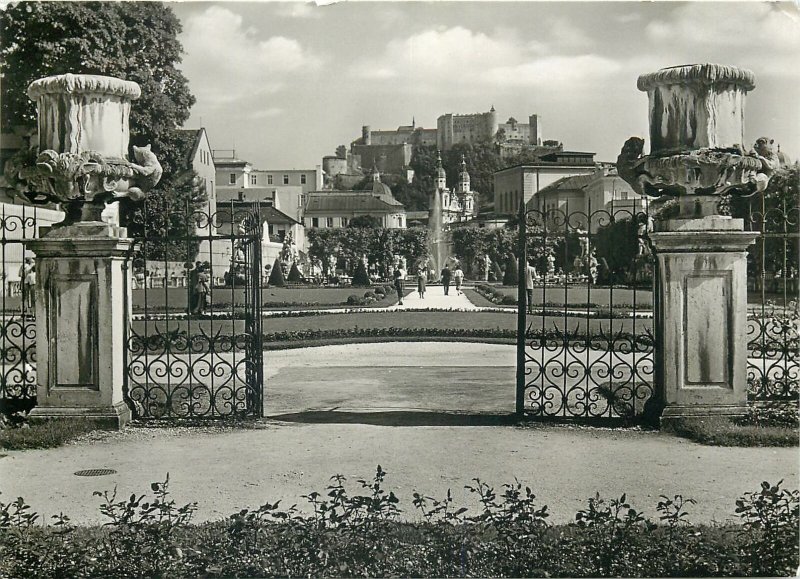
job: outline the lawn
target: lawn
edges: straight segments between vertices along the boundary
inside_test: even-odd
[[[605,307],[612,303],[616,306],[635,306],[646,310],[652,308],[652,292],[646,289],[613,288],[596,286],[582,285],[578,286],[539,286],[534,288],[533,295],[533,305],[549,304],[569,304],[573,307],[585,307],[587,303]],[[491,286],[503,294],[518,298],[518,289],[514,286]],[[470,294],[471,302],[474,295]],[[508,307],[514,308],[517,306],[513,305]]]
[[[292,309],[338,307],[345,305],[349,296],[354,295],[361,297],[368,291],[373,291],[375,287],[339,287],[287,288],[272,287],[261,289],[261,300],[263,308]],[[160,289],[138,289],[132,291],[133,310],[161,311],[166,303],[174,311],[187,309],[188,288],[164,288]],[[240,305],[245,304],[245,290],[240,288],[213,288],[211,295],[213,309],[220,310],[229,309],[231,304]],[[384,299],[373,302],[370,306],[384,307],[396,303],[396,293],[392,291]]]
[[[26,425],[21,428],[8,428],[0,429],[0,449],[7,450],[19,450],[51,448],[60,446],[84,434],[99,429],[98,424],[87,420],[48,420]]]

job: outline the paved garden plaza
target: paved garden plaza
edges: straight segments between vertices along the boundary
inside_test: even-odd
[[[792,3],[400,2],[366,3],[22,2],[1,7],[0,153],[0,577],[571,576],[791,576],[800,568],[800,366],[800,132],[799,100],[800,14]]]

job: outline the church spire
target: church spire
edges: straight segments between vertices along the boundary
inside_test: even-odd
[[[461,170],[459,174],[459,189],[461,193],[466,193],[470,191],[470,177],[467,171],[466,163],[464,155],[462,153],[461,166]]]
[[[437,176],[436,185],[437,189],[442,190],[446,188],[446,173],[443,167],[442,162],[441,155],[440,151],[437,151],[437,155],[436,172]]]

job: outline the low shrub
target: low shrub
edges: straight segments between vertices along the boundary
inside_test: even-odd
[[[352,286],[357,287],[366,287],[370,285],[370,281],[368,273],[365,264],[360,259],[355,271],[351,282]]]
[[[754,402],[748,408],[747,415],[736,419],[734,423],[744,426],[773,427],[800,428],[800,410],[796,400],[779,400],[775,401]]]
[[[354,306],[365,305],[367,301],[362,297],[355,294],[352,294],[347,298],[346,303],[348,305]]]
[[[287,282],[298,283],[303,281],[303,277],[296,263],[293,263],[288,274],[287,278]]]
[[[517,298],[511,295],[503,295],[500,301],[501,305],[513,305],[517,304]]]
[[[381,286],[376,286],[373,291],[376,295],[385,296],[386,294],[386,290]]]
[[[746,447],[763,446],[776,446],[780,447],[797,446],[799,441],[798,431],[796,427],[758,425],[746,422],[746,418],[741,419],[724,416],[714,416],[698,418],[688,418],[670,421],[663,429],[702,444],[717,446],[742,446]]]
[[[359,481],[354,493],[343,475],[332,476],[326,490],[305,495],[311,514],[268,501],[256,509],[244,509],[220,521],[196,525],[191,522],[197,504],[178,505],[169,497],[168,480],[151,484],[152,497],[134,494],[119,501],[115,492],[93,493],[101,498],[100,511],[109,521],[102,527],[77,528],[62,514],[54,516],[50,525],[39,525],[40,518],[22,499],[0,504],[0,577],[169,577],[378,576],[450,577],[457,576],[608,576],[790,576],[798,566],[798,493],[764,481],[759,491],[745,494],[735,502],[740,525],[692,525],[687,508],[696,502],[680,495],[659,497],[657,522],[646,518],[624,496],[610,500],[595,494],[569,524],[551,525],[548,506],[538,504],[532,490],[518,481],[495,488],[478,478],[465,487],[479,506],[474,510],[455,505],[450,489],[442,500],[414,492],[412,504],[421,517],[417,522],[402,522],[398,496],[384,488],[386,473],[379,465],[373,478]]]
[[[371,290],[369,290],[364,293],[364,298],[375,300],[378,299],[377,293]]]
[[[278,287],[283,287],[286,285],[286,281],[283,272],[282,266],[280,260],[276,259],[273,264],[268,281],[268,285]]]

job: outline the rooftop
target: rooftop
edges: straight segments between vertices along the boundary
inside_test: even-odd
[[[306,213],[317,212],[351,211],[358,212],[371,212],[392,213],[403,210],[403,204],[391,205],[374,196],[371,192],[338,192],[334,195],[330,195],[329,192],[313,192],[309,194],[306,206]]]

